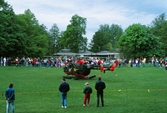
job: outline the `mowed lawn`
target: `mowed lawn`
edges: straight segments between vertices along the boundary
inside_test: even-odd
[[[65,79],[70,85],[70,90],[68,93],[68,105],[66,109],[61,108],[61,103],[60,94],[58,90],[59,85],[63,76],[65,75],[62,68],[50,68],[28,67],[19,67],[15,68],[11,67],[0,67],[0,113],[5,113],[5,109],[6,105],[5,100],[5,91],[11,81],[14,85],[16,98],[15,103],[15,112],[18,113],[72,113],[167,113],[167,71],[163,68],[150,67],[134,68],[130,67],[122,68],[116,68],[114,72],[106,71],[106,73],[102,73],[98,70],[91,70],[91,75],[96,75],[96,78],[84,80]],[[106,88],[104,91],[104,100],[105,104],[104,107],[96,107],[96,92],[94,88],[95,84],[98,75],[101,75],[102,79],[106,84]],[[93,93],[91,95],[91,102],[90,106],[83,106],[83,101],[84,95],[83,93],[84,83],[88,81],[93,89]]]

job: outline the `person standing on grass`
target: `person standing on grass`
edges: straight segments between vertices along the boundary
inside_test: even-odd
[[[97,107],[99,107],[99,100],[101,97],[101,103],[103,107],[104,105],[104,100],[103,95],[103,91],[106,87],[105,82],[101,80],[101,78],[99,75],[98,80],[95,84],[95,88],[97,91]]]
[[[90,95],[92,92],[92,88],[90,87],[88,82],[86,82],[85,85],[86,86],[83,91],[84,95],[85,93],[84,98],[84,102],[83,106],[86,106],[86,102],[88,107],[90,104]]]
[[[59,91],[61,92],[62,106],[62,108],[67,108],[67,93],[70,89],[70,88],[69,84],[65,81],[65,77],[64,79],[63,77],[62,82],[59,87]]]
[[[14,108],[15,110],[14,105],[15,95],[15,91],[13,87],[13,83],[10,83],[9,85],[9,89],[8,87],[5,93],[6,101],[6,113],[9,113],[10,109],[10,104],[12,108],[12,113],[14,113]]]
[[[19,58],[17,56],[15,60],[16,67],[20,66],[19,65]]]
[[[7,60],[5,56],[3,59],[3,65],[6,66],[6,62]]]

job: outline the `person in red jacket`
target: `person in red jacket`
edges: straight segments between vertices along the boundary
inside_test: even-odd
[[[80,57],[79,60],[76,61],[77,64],[83,65],[85,63],[83,59]]]

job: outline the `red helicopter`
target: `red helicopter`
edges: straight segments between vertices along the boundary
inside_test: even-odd
[[[73,78],[78,79],[90,79],[96,77],[96,75],[90,76],[89,76],[91,69],[100,70],[100,71],[105,73],[106,70],[114,71],[114,70],[118,64],[118,61],[115,61],[113,64],[107,65],[102,64],[104,63],[98,62],[98,64],[94,64],[92,65],[89,63],[84,62],[84,60],[80,59],[76,62],[69,61],[65,64],[64,69],[64,73],[68,74],[65,76],[63,76],[63,78],[67,78],[69,79]]]

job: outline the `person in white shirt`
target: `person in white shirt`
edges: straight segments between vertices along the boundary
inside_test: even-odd
[[[5,58],[4,56],[3,61],[4,66],[6,66],[6,56]]]

